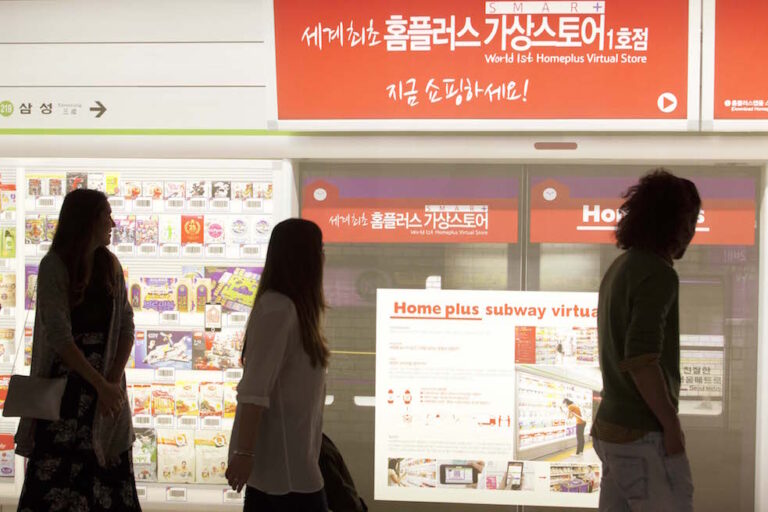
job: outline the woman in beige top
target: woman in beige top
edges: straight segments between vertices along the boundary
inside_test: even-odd
[[[238,386],[237,409],[231,440],[229,466],[226,475],[229,483],[237,492],[246,487],[244,510],[324,512],[328,510],[319,466],[326,373],[329,351],[320,326],[324,305],[322,286],[323,253],[322,232],[316,224],[302,219],[289,219],[276,225],[272,233],[255,303],[248,321],[243,352],[244,374]]]

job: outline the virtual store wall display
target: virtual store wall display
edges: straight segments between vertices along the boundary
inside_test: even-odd
[[[2,172],[0,225],[6,242],[0,272],[0,410],[6,392],[9,373],[30,371],[36,284],[40,258],[48,251],[56,229],[59,210],[67,192],[83,187],[104,191],[112,207],[115,223],[109,248],[121,259],[136,325],[135,342],[127,368],[128,391],[137,437],[134,447],[135,471],[141,497],[150,502],[185,501],[215,504],[240,501],[242,496],[227,491],[225,477],[230,431],[236,407],[236,386],[242,373],[240,358],[246,320],[257,291],[272,227],[278,220],[275,211],[275,176],[279,163],[266,162],[249,169],[155,169],[144,164],[117,170],[76,169],[45,166]],[[2,438],[2,432],[14,432],[15,421],[3,418],[0,422],[0,486],[5,476],[13,488],[13,475],[23,475],[23,463],[11,456],[13,442]],[[23,226],[24,236],[16,258],[15,229],[17,222]],[[22,284],[23,314],[16,309],[17,281]],[[20,176],[20,209],[16,205],[15,176]],[[17,321],[23,328],[16,336]]]

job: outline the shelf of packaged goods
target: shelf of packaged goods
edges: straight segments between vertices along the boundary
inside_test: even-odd
[[[151,482],[137,482],[137,490],[142,506],[154,510],[209,510],[213,509],[236,510],[243,508],[243,495],[239,495],[224,485],[208,484],[196,484]]]
[[[562,436],[555,439],[548,440],[530,444],[520,445],[518,450],[522,451],[541,447],[550,445],[564,441],[570,439],[575,438],[575,434],[574,436]]]
[[[163,314],[153,311],[134,311],[134,322],[136,330],[167,330],[171,331],[176,330],[205,330],[203,313],[183,313],[172,311],[166,312]],[[244,329],[247,321],[248,316],[248,312],[233,312],[222,315],[222,329]],[[34,309],[24,311],[27,318],[27,327],[32,327],[34,323],[35,313]],[[0,316],[0,324],[1,326],[3,316]],[[173,316],[171,313],[177,313]]]
[[[549,427],[540,427],[529,429],[523,429],[518,431],[518,435],[523,435],[528,434],[526,435],[541,433],[559,432],[564,431],[569,427],[566,426],[553,426]]]
[[[213,256],[208,254],[203,249],[199,256],[187,256],[183,255],[175,256],[161,256],[159,253],[154,255],[116,254],[123,266],[128,267],[137,263],[142,264],[155,261],[160,262],[177,264],[181,266],[223,266],[227,265],[232,266],[240,266],[244,265],[260,267],[264,265],[266,254],[266,246],[267,242],[262,242],[264,248],[259,254],[255,255],[225,256]],[[37,265],[44,256],[48,249],[46,248],[34,254],[25,254],[24,260],[28,264],[33,264]],[[15,260],[11,260],[14,266],[8,268],[15,271]],[[0,272],[4,268],[0,266]]]

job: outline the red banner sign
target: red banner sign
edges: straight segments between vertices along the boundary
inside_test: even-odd
[[[633,178],[554,177],[534,179],[531,188],[530,240],[534,243],[587,243],[610,244],[615,243],[614,231],[621,214],[618,210],[623,203],[621,194],[637,181]],[[694,178],[703,201],[693,245],[753,245],[755,241],[755,221],[756,217],[755,182],[751,179]]]
[[[324,242],[337,243],[516,243],[518,230],[518,180],[514,178],[326,178],[304,182],[302,198],[302,217],[312,220],[322,227]]]
[[[768,46],[768,32],[765,28],[765,21],[768,17],[768,3],[764,0],[717,0],[715,12],[715,77],[714,116],[716,120],[729,120],[740,119],[763,120],[768,119],[768,70],[763,64]]]
[[[303,0],[274,0],[277,64],[278,114],[279,120],[364,119],[601,119],[685,120],[688,108],[689,0],[601,0],[579,1],[386,0],[332,0],[314,3]]]

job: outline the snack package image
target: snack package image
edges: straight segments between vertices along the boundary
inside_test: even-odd
[[[0,477],[5,478],[13,478],[15,475],[15,467],[14,438],[13,434],[7,433],[2,433],[0,436]]]
[[[56,229],[58,225],[58,218],[51,216],[47,216],[45,222],[45,241],[52,242],[55,235]]]
[[[186,186],[185,182],[181,181],[165,181],[164,193],[165,199],[178,199],[176,198],[184,199],[186,195]]]
[[[158,232],[159,228],[158,215],[137,215],[135,219],[135,245],[140,246],[145,244],[152,245],[157,245],[159,240]]]
[[[237,382],[224,382],[224,418],[229,419],[233,419],[235,416],[237,404]]]
[[[157,429],[157,447],[158,481],[173,483],[193,483],[195,475],[195,463],[194,430]]]
[[[15,329],[0,329],[0,364],[7,365],[13,364],[15,359]]]
[[[123,195],[125,199],[136,199],[142,195],[142,186],[141,182],[133,180],[126,180],[123,184]]]
[[[39,266],[34,264],[27,264],[25,267],[25,309],[30,310],[36,308],[36,291],[38,270]]]
[[[164,187],[162,182],[156,181],[147,181],[142,183],[142,196],[154,199],[163,199],[164,193]]]
[[[67,182],[67,193],[74,190],[87,188],[88,184],[88,177],[87,173],[83,172],[67,172],[66,176]]]
[[[213,417],[223,417],[223,384],[220,382],[200,382],[200,418]]]
[[[271,217],[267,216],[258,216],[253,220],[252,225],[252,239],[254,240],[265,239],[269,238],[270,232],[271,234],[272,222]]]
[[[15,258],[16,254],[16,228],[7,226],[2,228],[2,246],[0,249],[0,257],[5,258]]]
[[[232,182],[232,193],[234,199],[248,199],[253,197],[254,193],[253,187],[253,183],[249,182]]]
[[[87,184],[89,189],[96,190],[106,194],[106,179],[104,174],[100,173],[89,173],[87,177]]]
[[[148,428],[138,428],[134,430],[136,438],[133,445],[133,451],[134,473],[137,481],[157,481],[157,437],[154,429]]]
[[[133,416],[145,416],[143,415],[152,416],[152,394],[151,385],[147,384],[137,384],[133,386],[132,400],[133,408]]]
[[[129,245],[134,245],[136,238],[136,219],[134,215],[125,215],[121,216],[113,216],[115,226],[112,231],[112,245],[116,246],[124,244]]]
[[[211,215],[205,217],[205,231],[204,240],[206,245],[211,244],[218,244],[225,243],[225,226],[226,220],[224,217],[216,216],[209,216]]]
[[[204,180],[192,180],[187,182],[186,187],[186,193],[188,199],[197,198],[208,198],[210,195],[208,182]]]
[[[154,416],[175,416],[175,384],[166,384],[154,383],[151,388],[152,398],[152,407]]]
[[[12,273],[2,273],[0,276],[0,304],[4,308],[16,308],[16,275]]]
[[[248,217],[240,216],[232,216],[228,218],[227,225],[227,238],[229,242],[240,244],[246,244],[249,240],[249,235],[250,225]]]
[[[225,312],[232,311],[249,312],[254,301],[261,273],[263,269],[259,267],[225,267],[205,266],[205,277],[210,279],[214,287],[211,298],[211,302],[222,304]]]
[[[197,417],[199,414],[198,402],[199,398],[199,384],[196,382],[190,381],[176,382],[176,416],[181,417],[188,416]]]
[[[45,216],[41,215],[27,215],[25,218],[25,243],[36,245],[45,239]]]
[[[204,215],[182,215],[181,220],[181,240],[182,244],[204,244]]]
[[[231,198],[231,182],[227,181],[214,181],[212,184],[212,198],[224,198],[228,199]]]
[[[162,368],[191,369],[192,349],[192,332],[184,331],[151,331],[146,332],[146,338],[143,340],[136,338],[136,368]]]
[[[159,215],[159,240],[160,244],[181,244],[181,218],[177,215]]]
[[[52,196],[61,196],[65,195],[65,177],[50,177],[48,180],[48,194]]]
[[[225,476],[228,459],[229,432],[210,430],[201,430],[196,433],[195,443],[196,463],[196,481],[199,483],[222,484],[228,483]]]

